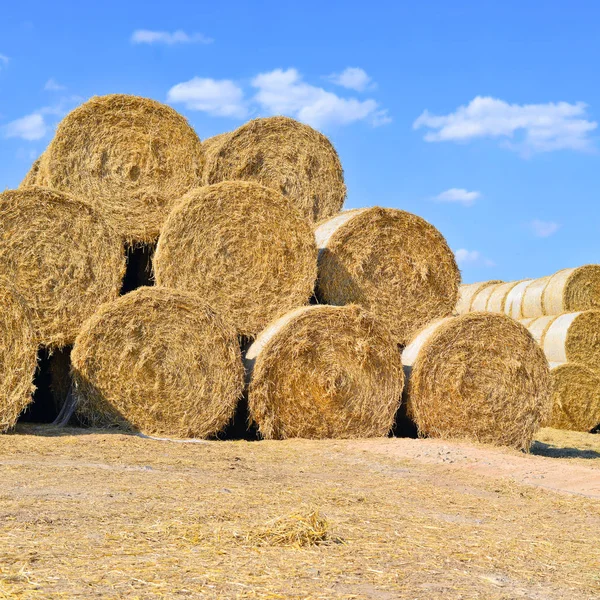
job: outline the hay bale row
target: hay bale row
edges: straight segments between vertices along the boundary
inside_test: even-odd
[[[543,353],[529,332],[519,323],[503,315],[475,312],[435,322],[422,330],[404,350],[402,357],[403,364],[411,370],[407,390],[407,412],[414,420],[421,435],[448,438],[465,438],[481,442],[506,445],[525,450],[529,448],[536,430],[549,418],[551,407],[549,367]]]

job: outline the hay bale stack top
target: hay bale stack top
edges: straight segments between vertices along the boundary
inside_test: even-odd
[[[435,322],[424,329],[405,349],[402,356],[403,364],[412,367],[408,388],[408,413],[414,420],[421,435],[446,438],[465,438],[481,442],[506,445],[525,450],[529,448],[535,432],[551,413],[550,378],[549,367],[542,351],[525,327],[507,316],[477,312]]]
[[[251,375],[248,398],[251,418],[258,426],[261,435],[267,439],[304,438],[343,438],[385,436],[390,431],[400,401],[404,378],[400,356],[392,339],[385,328],[360,307],[311,306],[297,309],[270,325],[257,339],[247,352],[246,363]]]
[[[210,159],[206,166],[204,184],[214,184],[229,180],[239,180],[252,181],[274,189],[291,199],[306,218],[314,222],[336,214],[341,208],[346,196],[343,172],[339,158],[332,144],[325,136],[308,126],[287,117],[279,116],[252,120],[219,141],[218,151],[210,151]]]
[[[317,271],[317,251],[311,226],[290,201],[275,190],[250,182],[232,181],[193,190],[186,195],[169,216],[161,234],[153,262],[157,285],[190,291],[195,293],[221,314],[225,315],[240,334],[253,338],[270,322],[295,307],[307,304],[313,292]]]
[[[37,344],[33,327],[30,321],[29,312],[23,300],[9,286],[7,282],[1,280],[0,285],[0,406],[0,433],[4,432],[13,427],[21,413],[31,401],[34,389],[33,380],[37,364]]]
[[[55,136],[43,156],[40,166],[44,184],[54,189],[69,192],[87,201],[101,212],[113,228],[128,242],[153,242],[158,236],[160,228],[175,202],[191,188],[200,185],[204,160],[200,140],[185,118],[169,107],[155,101],[138,97],[118,94],[92,98],[67,115],[59,125]]]
[[[106,223],[102,217],[88,205],[62,193],[45,188],[29,187],[18,190],[0,193],[0,223],[2,234],[0,241],[0,275],[9,281],[31,309],[33,323],[39,344],[50,347],[60,347],[72,344],[83,322],[92,315],[101,303],[115,299],[119,293],[125,269],[125,260],[121,239]]]
[[[460,275],[453,253],[438,230],[423,219],[405,211],[375,207],[344,212],[320,224],[315,232],[319,254],[318,296],[326,303],[336,305],[355,303],[362,305],[389,328],[398,343],[406,344],[419,329],[432,320],[449,316],[457,304]]]
[[[103,306],[84,326],[75,343],[72,353],[73,372],[79,416],[84,422],[93,426],[117,426],[146,433],[179,437],[207,437],[217,433],[230,421],[243,388],[243,365],[235,331],[202,302],[191,294],[159,287],[139,289]]]

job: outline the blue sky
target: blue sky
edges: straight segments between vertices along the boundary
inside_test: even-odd
[[[592,1],[523,1],[329,2],[145,2],[137,1],[96,3],[52,2],[4,3],[0,25],[0,189],[16,187],[33,161],[45,148],[60,117],[89,96],[116,92],[143,95],[168,103],[186,115],[202,139],[235,128],[251,117],[283,113],[305,120],[330,136],[342,158],[349,192],[347,208],[375,205],[401,208],[421,215],[440,229],[458,255],[465,281],[538,277],[571,266],[600,261],[600,139],[597,123],[600,119],[599,38],[600,4]]]

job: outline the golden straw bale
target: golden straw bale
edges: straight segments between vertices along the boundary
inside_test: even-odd
[[[507,316],[491,313],[475,312],[436,322],[425,328],[405,349],[402,356],[403,364],[412,368],[408,388],[408,413],[414,420],[421,435],[446,438],[465,438],[481,442],[499,444],[527,450],[537,430],[550,414],[552,406],[549,367],[542,351],[525,327]]]
[[[240,334],[253,338],[274,319],[294,308],[308,303],[313,293],[317,272],[317,250],[311,226],[291,202],[277,191],[252,182],[230,181],[193,190],[186,194],[168,218],[161,234],[154,259],[154,271],[157,285],[190,291],[195,293],[221,314],[226,316]]]
[[[251,376],[248,396],[250,416],[264,438],[281,439],[297,437],[310,438],[344,438],[386,436],[391,429],[401,397],[404,379],[400,355],[387,329],[360,307],[353,305],[342,307],[320,305],[299,308],[276,321],[260,334],[247,352],[246,364]]]
[[[459,296],[455,310],[455,314],[464,314],[470,312],[473,299],[484,289],[498,284],[503,282],[496,280],[491,280],[489,281],[480,282],[469,284],[462,284],[459,288]]]
[[[59,125],[55,136],[43,156],[40,168],[45,170],[48,187],[72,193],[84,200],[100,211],[114,229],[129,243],[154,241],[158,236],[160,228],[175,202],[190,189],[201,184],[204,159],[200,141],[184,117],[171,108],[155,101],[134,96],[116,94],[92,98],[67,115]]]
[[[521,321],[528,329],[542,348],[550,362],[561,363],[570,362],[579,363],[600,372],[600,310],[590,310],[582,312],[567,313],[556,316],[544,316]]]
[[[34,389],[33,380],[37,365],[37,345],[29,311],[21,297],[10,287],[9,283],[3,280],[0,284],[0,307],[2,331],[0,338],[0,432],[4,432],[14,426],[19,416],[31,401]]]
[[[39,173],[42,156],[39,156],[34,162],[25,177],[20,184],[18,188],[28,187],[38,185],[43,185],[42,179]]]
[[[235,331],[204,303],[191,294],[159,287],[144,287],[102,306],[85,324],[75,343],[72,354],[74,388],[78,414],[82,421],[93,426],[117,426],[146,433],[178,437],[207,437],[218,433],[230,421],[243,390],[244,372]]]
[[[202,143],[202,147],[205,159],[203,177],[203,184],[208,186],[208,175],[207,170],[214,162],[222,146],[229,136],[231,132],[225,132],[204,140]]]
[[[420,217],[400,210],[375,207],[344,212],[320,224],[315,233],[319,250],[319,271],[317,290],[320,299],[327,304],[340,305],[354,303],[362,305],[389,328],[398,343],[406,344],[418,330],[432,320],[451,315],[457,302],[460,273],[453,253],[438,230]]]
[[[0,275],[10,281],[32,311],[32,320],[40,344],[52,348],[58,348],[72,343],[83,322],[92,315],[100,304],[118,297],[125,269],[125,259],[121,240],[98,213],[86,204],[62,193],[41,187],[29,187],[0,193]]]
[[[227,136],[217,152],[210,152],[210,160],[205,167],[204,184],[213,184],[228,180],[241,180],[252,181],[277,190],[292,200],[305,217],[315,222],[336,214],[341,208],[346,196],[343,172],[339,158],[332,144],[325,136],[308,126],[287,117],[278,116],[252,120]]]
[[[584,365],[576,363],[551,363],[553,408],[552,413],[546,425],[555,428],[588,432],[600,424],[600,377],[598,373]]]
[[[519,319],[523,318],[522,311],[522,302],[523,294],[532,281],[530,278],[525,280],[517,281],[514,286],[507,294],[504,304],[504,313],[515,319]]]

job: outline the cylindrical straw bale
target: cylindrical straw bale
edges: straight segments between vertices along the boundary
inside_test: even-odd
[[[62,193],[45,188],[27,187],[22,189],[0,193],[0,275],[10,281],[32,311],[32,320],[40,344],[52,348],[56,348],[72,344],[83,322],[92,315],[101,303],[115,299],[119,293],[125,269],[125,259],[121,240],[98,213],[86,204]]]
[[[541,350],[527,330],[517,322],[505,315],[475,312],[433,323],[420,333],[403,352],[403,364],[412,367],[408,388],[408,413],[414,420],[421,435],[446,438],[465,438],[481,442],[505,445],[527,450],[537,430],[551,412],[550,377],[548,364]]]
[[[231,181],[189,191],[171,213],[162,231],[154,258],[154,271],[157,285],[190,291],[195,293],[221,314],[225,315],[240,334],[253,338],[272,321],[295,307],[307,304],[313,293],[317,272],[317,250],[311,226],[290,201],[277,191],[252,182]]]
[[[488,281],[460,285],[459,290],[459,298],[455,310],[455,314],[465,314],[471,311],[472,300],[477,296],[479,292],[488,287],[496,285],[503,282],[496,280],[492,280]]]
[[[236,332],[211,309],[192,294],[158,287],[147,287],[138,289],[104,306],[86,322],[77,338],[72,353],[74,387],[78,416],[86,423],[93,426],[115,426],[164,436],[205,438],[221,431],[232,417],[243,389],[244,372]]]
[[[257,424],[262,437],[269,439],[301,438],[347,438],[385,436],[390,431],[401,399],[404,377],[400,355],[387,329],[360,307],[352,305],[343,307],[319,305],[296,309],[272,324],[260,335],[249,349],[246,356],[247,369],[251,374],[248,398],[251,419]]]
[[[85,200],[102,213],[111,226],[129,243],[155,241],[165,219],[176,201],[189,190],[201,184],[204,159],[200,141],[184,117],[168,106],[149,99],[119,94],[92,98],[67,115],[59,125],[55,136],[43,156],[40,166],[45,172],[44,184],[51,188],[71,193]]]
[[[438,230],[420,217],[400,210],[375,207],[344,212],[320,224],[315,231],[319,253],[319,275],[317,285],[318,296],[325,304],[340,305],[354,303],[362,305],[387,326],[398,343],[405,345],[419,329],[432,320],[451,315],[457,301],[460,273],[453,253]]]
[[[204,140],[202,143],[202,149],[204,154],[205,164],[204,162],[203,181],[203,185],[208,185],[208,169],[216,159],[222,146],[228,138],[231,132],[225,132]]]
[[[205,170],[204,184],[213,184],[228,180],[241,180],[252,181],[277,190],[292,201],[306,218],[314,222],[335,215],[341,208],[346,196],[343,172],[339,158],[332,144],[325,136],[306,125],[287,117],[277,116],[252,120],[228,135],[224,141],[220,140],[218,152],[211,151]]]
[[[523,318],[522,312],[521,310],[522,300],[524,292],[533,280],[528,279],[520,281],[517,281],[510,291],[508,293],[504,305],[504,313],[515,319],[519,319]]]

